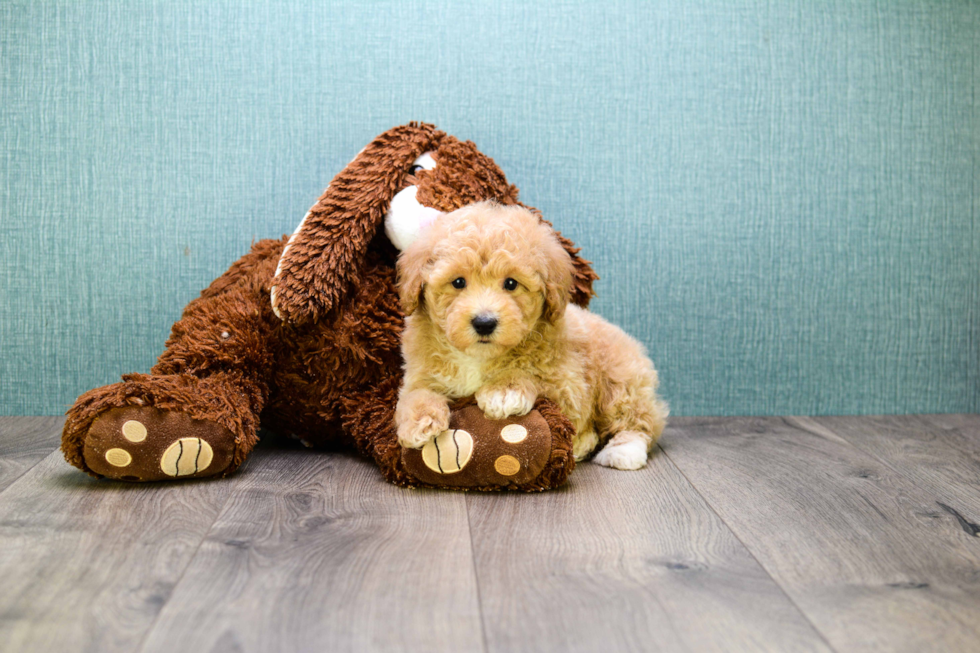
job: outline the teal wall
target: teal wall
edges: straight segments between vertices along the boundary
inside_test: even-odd
[[[980,148],[980,2],[840,2],[786,1],[422,2],[54,2],[5,0],[0,9],[0,408],[4,414],[60,414],[86,389],[150,367],[183,306],[258,239],[289,233],[329,180],[374,135],[396,124],[419,118],[476,143],[502,166],[523,195],[583,247],[602,277],[593,308],[645,341],[662,374],[664,392],[677,414],[977,412],[980,407],[980,228],[977,223]]]

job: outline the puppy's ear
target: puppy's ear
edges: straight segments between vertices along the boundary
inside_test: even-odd
[[[542,273],[544,288],[544,303],[542,318],[549,323],[553,323],[564,315],[567,306],[573,295],[574,285],[574,278],[576,270],[572,257],[566,250],[557,233],[545,223],[539,227],[542,231],[546,231],[546,243],[542,248],[545,264]]]
[[[586,309],[591,299],[595,294],[592,287],[594,281],[599,280],[598,276],[591,267],[591,262],[579,256],[580,248],[576,247],[572,241],[561,235],[559,231],[554,231],[555,235],[563,248],[571,258],[574,267],[573,272],[570,301]],[[544,219],[538,210],[518,202],[518,204],[529,210],[540,218],[542,223],[552,227],[551,223]]]
[[[413,161],[424,152],[434,148],[445,135],[432,125],[421,123],[410,123],[383,133],[362,150],[349,165],[334,178],[317,203],[312,207],[283,250],[272,285],[271,298],[273,309],[284,321],[296,323],[316,321],[337,308],[342,307],[350,289],[360,278],[370,245],[381,227],[392,198],[398,192]]]
[[[416,241],[401,254],[396,264],[399,296],[402,309],[406,316],[414,313],[422,303],[425,283],[425,275],[431,262],[430,251],[428,247],[423,247],[421,242]]]

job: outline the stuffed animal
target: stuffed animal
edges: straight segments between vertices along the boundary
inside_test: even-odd
[[[85,392],[68,412],[61,446],[68,462],[94,476],[129,481],[147,481],[224,476],[238,469],[256,444],[259,424],[317,447],[349,446],[374,459],[387,480],[400,485],[478,489],[544,490],[561,485],[575,464],[571,451],[572,426],[553,403],[543,399],[522,419],[487,420],[471,402],[455,405],[451,424],[441,443],[456,447],[451,463],[445,452],[407,450],[398,446],[393,417],[402,371],[399,343],[404,319],[394,283],[397,254],[437,215],[489,198],[503,204],[518,204],[518,192],[492,160],[474,147],[421,122],[387,130],[370,143],[336,176],[290,237],[261,241],[187,306],[150,374],[124,374],[122,382]],[[569,240],[561,239],[576,264],[572,301],[586,307],[596,275]],[[513,443],[516,430],[526,435]]]

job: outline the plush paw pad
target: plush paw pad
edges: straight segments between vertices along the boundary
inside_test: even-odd
[[[528,437],[528,430],[524,426],[514,423],[516,424],[509,424],[501,429],[500,437],[507,443],[514,444],[521,442]]]
[[[93,422],[85,439],[83,453],[85,464],[97,474],[114,479],[132,481],[151,481],[177,478],[210,476],[226,470],[231,463],[234,452],[234,434],[218,424],[203,420],[194,420],[183,412],[159,410],[151,407],[129,406],[110,409]]]
[[[646,443],[637,439],[615,444],[610,442],[594,457],[593,461],[604,466],[622,470],[638,470],[645,466],[647,461],[647,450]]]
[[[145,425],[136,420],[128,420],[121,426],[121,432],[125,439],[131,442],[136,443],[141,442],[146,439],[148,432]]]
[[[200,438],[190,437],[180,439],[170,445],[161,458],[160,467],[165,474],[172,477],[192,475],[206,470],[210,465],[213,459],[213,448],[205,441]]]
[[[422,460],[429,469],[440,474],[452,474],[460,471],[468,464],[473,452],[473,438],[467,431],[460,429],[451,429],[443,432],[428,442],[422,449]]]
[[[108,463],[116,467],[128,467],[132,462],[132,456],[128,451],[118,448],[114,448],[107,451],[105,455],[105,458]]]
[[[498,457],[494,462],[494,468],[500,475],[508,477],[516,475],[521,470],[521,464],[519,460],[513,456],[505,454]]]

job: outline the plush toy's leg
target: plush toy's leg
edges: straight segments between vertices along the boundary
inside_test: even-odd
[[[540,398],[533,411],[523,418],[498,421],[487,420],[473,402],[460,402],[453,407],[451,424],[464,424],[470,442],[466,460],[462,461],[462,468],[444,475],[433,471],[419,463],[422,454],[413,450],[409,453],[398,444],[394,423],[394,409],[400,379],[390,378],[370,392],[360,394],[345,401],[344,428],[354,439],[359,449],[377,462],[385,478],[394,484],[410,487],[434,487],[451,489],[540,491],[558,487],[564,483],[575,464],[572,452],[573,426],[553,402]],[[520,422],[540,431],[527,438],[527,429],[508,429],[506,422]],[[533,475],[525,474],[519,467],[535,458]],[[506,463],[516,465],[516,469],[506,469]],[[519,432],[523,430],[526,438],[523,442]]]
[[[68,412],[61,445],[67,461],[92,475],[131,481],[144,481],[226,475],[240,466],[256,443],[260,412],[268,399],[272,361],[271,344],[279,324],[269,307],[267,287],[260,280],[270,278],[281,243],[263,240],[187,307],[181,320],[174,324],[166,349],[150,374],[125,375],[122,382],[95,389],[82,395]]]
[[[147,481],[189,478],[229,474],[240,466],[257,441],[258,414],[253,407],[259,400],[253,387],[231,374],[216,374],[202,379],[188,374],[164,375],[126,375],[123,382],[95,389],[81,396],[69,412],[63,435],[62,448],[68,462],[95,476],[131,481]]]

